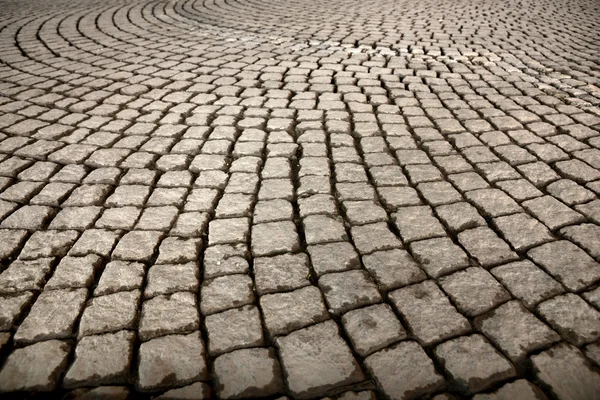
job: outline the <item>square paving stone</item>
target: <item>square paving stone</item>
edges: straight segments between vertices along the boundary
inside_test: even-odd
[[[251,244],[252,252],[254,256],[266,256],[297,251],[300,247],[299,238],[297,233],[295,224],[291,221],[283,221],[279,222],[273,222],[255,225],[252,227]]]
[[[56,340],[51,340],[38,343],[22,348],[14,350],[7,359],[0,373],[0,392],[29,391],[49,392],[55,390],[58,384],[59,379],[67,365],[70,349],[68,344],[64,342]]]
[[[436,347],[434,353],[448,374],[459,388],[465,392],[474,393],[485,390],[497,383],[515,377],[516,371],[512,364],[505,358],[481,335],[476,334],[450,340]]]
[[[320,396],[333,389],[359,382],[364,379],[364,375],[352,354],[348,346],[340,336],[337,325],[332,321],[327,321],[275,339],[278,348],[288,388],[293,396],[300,399],[310,398]]]
[[[427,276],[406,250],[394,249],[386,251],[379,251],[363,256],[363,262],[365,267],[374,278],[379,288],[387,291],[425,280]]]
[[[63,387],[70,388],[85,386],[92,386],[127,383],[132,359],[135,333],[130,331],[120,331],[116,333],[88,336],[80,340],[75,350],[75,359],[63,380]]]
[[[248,275],[236,274],[218,277],[208,281],[204,281],[201,290],[201,300],[200,309],[203,315],[207,315],[253,303],[254,302],[253,281]]]
[[[463,230],[480,226],[485,226],[486,222],[473,206],[466,202],[460,202],[452,204],[442,205],[435,208],[435,211],[438,216],[452,232],[459,232]]]
[[[254,196],[250,195],[235,193],[227,193],[221,198],[215,211],[215,217],[220,218],[245,217],[249,217],[254,199]]]
[[[143,230],[157,230],[168,231],[174,223],[179,211],[175,206],[165,206],[161,207],[150,207],[145,209],[139,219],[134,229]]]
[[[339,243],[334,243],[308,246],[308,253],[309,253],[314,271],[319,276],[326,273],[335,272],[360,268],[360,261],[355,249],[350,243],[344,242],[337,242]]]
[[[343,204],[347,218],[352,225],[362,225],[370,223],[386,221],[387,219],[387,215],[384,209],[376,203],[371,201],[345,201]]]
[[[54,209],[50,207],[33,205],[31,206],[24,206],[13,213],[0,224],[2,228],[22,229],[31,230],[38,230],[42,228],[52,216],[54,213]]]
[[[205,234],[207,230],[209,219],[208,213],[196,212],[186,212],[179,214],[175,223],[170,232],[170,235],[181,237],[191,237],[189,238],[199,237]]]
[[[330,311],[335,314],[341,314],[349,310],[381,301],[381,296],[378,291],[376,286],[367,272],[362,270],[349,271],[336,273],[332,273],[321,276],[318,283],[320,288],[324,295]]]
[[[589,223],[579,225],[566,227],[560,230],[560,234],[571,241],[577,244],[588,252],[593,257],[600,260],[600,226]]]
[[[92,298],[87,305],[82,315],[79,326],[79,337],[96,334],[114,332],[124,329],[131,329],[135,328],[137,313],[141,295],[140,290],[134,290],[97,297]]]
[[[534,264],[528,260],[511,263],[494,268],[491,272],[507,289],[511,294],[522,302],[526,307],[531,308],[544,300],[564,292],[563,286]]]
[[[280,394],[284,389],[280,365],[272,348],[254,348],[237,350],[219,357],[214,361],[214,369],[219,390],[219,397],[223,399],[233,399],[262,397]]]
[[[121,207],[119,208],[111,208],[105,210],[100,218],[96,222],[95,227],[105,229],[123,229],[128,230],[132,229],[142,210],[134,207]]]
[[[303,218],[303,224],[305,232],[306,241],[309,245],[332,242],[343,241],[348,239],[343,223],[338,219],[322,215],[311,215]]]
[[[476,316],[489,310],[504,302],[510,300],[511,296],[495,278],[488,272],[484,269],[479,267],[472,267],[438,279],[439,283],[444,291],[447,293],[462,313],[470,317]]]
[[[539,354],[532,357],[533,370],[538,380],[548,386],[557,397],[562,400],[592,400],[597,398],[598,393],[600,393],[600,380],[597,370],[594,370],[590,363],[583,355],[580,350],[575,347],[565,343],[561,343]]]
[[[94,223],[102,211],[102,207],[66,207],[57,214],[52,221],[49,227],[51,229],[74,229],[83,230],[91,227]]]
[[[578,295],[572,293],[568,293],[553,298],[538,305],[538,311],[544,320],[549,324],[567,341],[578,346],[592,342],[600,338],[600,313],[586,302]]]
[[[147,285],[144,291],[144,298],[148,299],[160,295],[164,295],[184,291],[197,292],[199,287],[199,265],[193,261],[185,264],[172,264],[154,265],[148,270],[147,281]]]
[[[392,187],[376,187],[381,200],[388,209],[394,210],[400,207],[421,205],[421,201],[416,190],[410,187]]]
[[[254,306],[249,305],[238,308],[207,316],[205,320],[206,329],[208,333],[208,351],[211,356],[217,355],[237,349],[258,346],[262,346],[264,342],[263,337],[263,330],[258,309]]]
[[[527,253],[532,260],[541,266],[564,285],[568,289],[574,291],[579,291],[589,286],[600,279],[600,264],[593,259],[581,249],[569,241],[564,240],[562,241],[548,243],[533,249]]]
[[[379,304],[347,312],[342,318],[342,324],[350,339],[352,345],[356,352],[364,357],[389,345],[402,339],[406,338],[407,334],[400,322],[394,314],[390,306],[386,304]]]
[[[113,252],[112,257],[117,260],[132,261],[149,261],[152,257],[159,242],[163,236],[163,232],[155,231],[133,231],[127,233],[121,238]]]
[[[434,217],[429,206],[415,206],[413,207],[407,207],[399,208],[396,213],[392,215],[401,237],[405,243],[411,242],[417,240],[432,238],[446,235],[445,231],[438,219]]]
[[[289,201],[280,199],[260,201],[255,205],[253,212],[253,222],[256,223],[272,222],[284,220],[293,220],[293,209],[292,205]]]
[[[367,254],[379,250],[386,250],[396,248],[402,248],[402,243],[390,230],[385,222],[381,222],[377,223],[358,226],[353,226],[351,229],[352,238],[357,248],[361,254]]]
[[[212,398],[212,394],[210,386],[208,384],[201,382],[198,382],[179,388],[172,389],[165,392],[161,395],[154,398],[160,400],[207,400]]]
[[[4,229],[0,231],[0,260],[5,260],[11,258],[21,247],[24,241],[27,236],[27,231],[23,230],[14,230]]]
[[[0,294],[10,294],[30,290],[40,290],[42,289],[47,277],[52,270],[53,258],[41,258],[33,261],[15,261],[11,263],[7,269],[0,273]]]
[[[416,342],[410,341],[401,343],[393,347],[382,350],[365,358],[365,364],[370,373],[386,395],[391,399],[415,399],[440,390],[444,384],[444,379],[435,369],[433,362]]]
[[[249,218],[232,218],[230,219],[217,219],[210,222],[208,230],[209,236],[209,245],[235,243],[246,242],[249,231]]]
[[[204,345],[198,331],[185,335],[170,335],[150,340],[141,344],[138,357],[138,374],[137,387],[142,391],[153,391],[188,384],[201,379],[205,379],[207,375],[207,370]]]
[[[457,311],[434,281],[426,281],[419,284],[409,286],[389,293],[389,297],[395,307],[405,319],[409,327],[419,342],[425,345],[429,345],[440,341],[449,338],[470,332],[471,328],[468,320]]]
[[[159,250],[159,255],[156,262],[158,264],[175,264],[189,262],[198,260],[200,249],[202,245],[202,240],[198,238],[187,239],[175,237],[166,237],[161,243]]]
[[[158,296],[144,302],[142,306],[141,316],[139,326],[139,336],[142,341],[149,340],[156,337],[164,335],[190,332],[199,329],[199,318],[196,297],[193,293],[187,292],[179,292],[174,294]]]
[[[526,214],[521,213],[495,218],[493,222],[502,235],[511,245],[516,251],[523,251],[541,244],[554,240],[553,236],[545,226],[537,220]]]
[[[421,183],[417,185],[417,189],[429,204],[433,206],[458,202],[463,200],[463,199],[459,192],[448,182],[433,182]]]
[[[488,217],[496,217],[511,214],[522,211],[522,208],[511,198],[502,191],[498,189],[483,189],[479,190],[476,190],[466,193],[465,197],[481,210],[482,214]]]
[[[72,230],[64,231],[52,230],[50,231],[40,231],[36,232],[29,238],[19,256],[20,259],[26,260],[47,257],[61,257],[65,256],[69,249],[79,236],[77,232]]]
[[[503,351],[509,358],[515,362],[521,360],[533,351],[547,347],[551,344],[560,340],[560,336],[523,307],[518,301],[512,301],[504,304],[492,311],[475,319],[474,326],[485,335]]]
[[[329,195],[321,194],[317,194],[307,197],[300,198],[298,202],[300,209],[300,216],[305,217],[309,215],[318,214],[324,214],[333,216],[337,215],[337,208],[334,197]]]
[[[508,399],[531,400],[548,400],[544,393],[540,389],[524,379],[520,379],[513,382],[505,384],[499,389],[491,393],[480,393],[473,397],[473,400],[497,400]]]
[[[105,257],[109,256],[117,241],[120,236],[118,232],[95,229],[88,229],[82,233],[82,234],[77,241],[69,251],[69,256],[86,256],[90,254],[96,254]]]
[[[56,268],[52,277],[45,286],[45,290],[52,289],[78,288],[89,287],[94,281],[94,277],[102,263],[102,259],[96,255],[89,255],[85,257],[64,257]]]
[[[309,273],[308,258],[305,254],[287,254],[271,257],[263,257],[255,258],[254,263],[254,271],[257,293],[261,295],[269,293],[288,291],[309,285],[310,283],[308,277]]]
[[[0,331],[10,331],[23,312],[29,305],[33,297],[33,292],[24,292],[17,295],[0,297]]]
[[[445,237],[414,242],[409,245],[416,260],[426,272],[430,276],[435,278],[465,268],[469,266],[469,261],[467,256],[461,248],[453,243],[449,238]]]
[[[94,292],[94,296],[98,296],[113,293],[120,291],[127,291],[141,288],[145,274],[145,268],[143,264],[134,262],[118,261],[112,261],[106,265]]]
[[[465,248],[472,258],[476,259],[483,267],[488,268],[493,266],[511,261],[515,261],[519,259],[518,255],[510,249],[509,245],[497,236],[494,231],[487,227],[481,227],[464,231],[458,234],[458,238],[461,245]]]
[[[26,318],[19,327],[14,337],[15,342],[20,343],[30,343],[50,339],[57,339],[66,338],[71,336],[76,322],[82,310],[87,297],[87,289],[77,289],[75,290],[58,290],[44,291],[35,302]]]
[[[549,196],[545,196],[530,200],[529,200],[522,203],[525,208],[549,228],[553,230],[569,225],[584,221],[585,217],[579,213],[573,210],[553,197]]]
[[[328,319],[329,315],[325,307],[320,291],[315,286],[308,286],[291,292],[270,294],[265,295],[260,298],[260,303],[266,327],[271,337],[288,334],[293,331]]]
[[[248,273],[249,269],[249,265],[246,259],[248,251],[245,244],[228,245],[219,245],[208,247],[204,254],[204,261],[203,265],[204,269],[204,278],[208,279],[224,275],[240,273],[243,274]]]

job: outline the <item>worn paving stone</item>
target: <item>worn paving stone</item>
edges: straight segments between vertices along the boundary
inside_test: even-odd
[[[394,306],[405,319],[411,330],[420,343],[428,345],[456,336],[468,333],[471,329],[469,321],[457,311],[440,289],[433,281],[425,281],[425,282],[399,289],[388,294]]]
[[[5,331],[11,330],[16,322],[31,302],[33,296],[33,292],[24,292],[17,295],[11,296],[4,296],[0,297],[0,330]]]
[[[124,235],[119,241],[112,254],[112,257],[117,260],[130,261],[149,261],[152,257],[157,247],[159,242],[163,236],[163,233],[158,231],[133,231]]]
[[[526,214],[521,213],[495,218],[493,222],[502,235],[516,251],[523,251],[535,246],[554,240],[553,237],[548,229],[540,222]]]
[[[442,288],[450,297],[462,313],[470,317],[478,315],[489,310],[510,299],[510,295],[496,279],[488,272],[484,269],[479,267],[472,267],[440,278],[438,281]]]
[[[456,245],[447,237],[443,237],[415,242],[410,244],[410,248],[417,262],[420,264],[427,274],[435,278],[467,267],[469,266],[468,257],[460,247]]]
[[[278,348],[288,388],[293,395],[298,398],[308,398],[325,394],[329,390],[359,382],[364,379],[364,375],[346,343],[340,337],[335,322],[327,321],[295,332],[275,340]]]
[[[199,329],[199,317],[196,296],[189,292],[179,292],[169,295],[162,295],[143,302],[141,312],[139,327],[139,336],[142,342],[159,336],[177,333],[184,333]]]
[[[251,249],[254,256],[266,256],[294,252],[298,250],[300,245],[295,224],[291,221],[283,221],[279,222],[273,222],[255,225],[252,227],[251,242]]]
[[[216,359],[214,367],[217,382],[219,386],[219,397],[225,399],[250,398],[275,395],[283,391],[283,380],[280,371],[280,366],[272,348],[255,348],[251,349],[241,349],[221,356]]]
[[[79,337],[110,332],[115,332],[124,329],[131,329],[135,328],[138,307],[141,296],[140,290],[126,291],[93,298],[89,301],[81,317],[78,335]]]
[[[309,286],[290,292],[282,293],[266,294],[259,299],[266,328],[271,337],[287,334],[295,330],[303,328],[306,326],[321,322],[329,318],[329,315],[326,308],[320,291],[314,286]]]
[[[228,274],[243,273],[247,273],[249,269],[249,264],[245,257],[247,256],[247,250],[245,244],[237,244],[233,245],[219,245],[208,247],[204,253],[204,261],[203,265],[204,271],[204,278],[207,279]]]
[[[202,314],[207,315],[252,303],[254,300],[253,283],[251,279],[248,275],[235,274],[215,278],[209,281],[205,281],[202,286],[200,292],[201,292],[200,307]]]
[[[206,378],[207,374],[204,345],[198,331],[185,335],[170,335],[156,338],[141,344],[138,356],[138,373],[137,386],[142,391],[150,391],[193,383],[194,381]]]
[[[22,322],[14,336],[14,340],[19,343],[30,343],[42,340],[67,338],[71,337],[74,327],[83,307],[87,297],[87,289],[76,289],[74,290],[59,290],[45,291],[38,297],[24,321]]]
[[[484,390],[497,383],[515,376],[516,372],[512,364],[505,358],[486,340],[480,335],[476,334],[450,340],[436,347],[434,353],[456,385],[465,392],[475,393]]]
[[[145,274],[145,268],[143,264],[135,262],[119,261],[112,261],[106,265],[101,275],[97,286],[94,291],[94,295],[97,296],[123,291],[127,291],[135,289],[140,289],[142,286]]]
[[[260,346],[264,344],[261,321],[259,312],[257,308],[253,306],[242,307],[207,316],[204,322],[208,333],[208,351],[209,355],[217,355],[237,349],[249,347]]]
[[[565,340],[576,345],[580,345],[592,342],[600,337],[600,313],[577,295],[572,293],[568,293],[563,295],[552,298],[538,305],[537,309],[540,314]]]
[[[32,391],[49,392],[56,389],[61,375],[67,366],[70,348],[66,342],[55,340],[50,340],[33,344],[29,346],[14,350],[7,359],[0,373],[0,392],[27,391]]]
[[[411,399],[430,394],[442,388],[444,384],[444,379],[436,370],[432,361],[418,344],[412,341],[407,341],[387,349],[382,350],[366,358],[365,365],[376,381],[381,387],[386,396],[393,399]]]
[[[517,398],[525,400],[546,400],[547,398],[543,392],[537,387],[531,383],[523,379],[520,379],[513,382],[505,384],[499,389],[490,393],[478,394],[472,398],[475,400],[496,400]]]
[[[64,377],[63,386],[70,388],[82,386],[95,386],[111,384],[123,384],[127,382],[133,355],[133,347],[134,333],[130,331],[120,331],[115,333],[85,337],[79,341],[75,350],[75,359]]]
[[[0,294],[11,294],[31,290],[41,290],[48,276],[52,270],[53,258],[38,258],[40,259],[29,261],[22,261],[18,260],[11,263],[0,275]]]
[[[259,295],[292,290],[309,285],[310,282],[308,278],[309,270],[308,257],[304,254],[287,254],[271,257],[259,257],[254,260],[254,273],[256,290]]]
[[[330,311],[335,314],[340,314],[352,309],[366,305],[375,303],[380,301],[381,297],[374,283],[367,272],[360,270],[356,270],[323,275],[319,279],[319,287],[323,293]]]
[[[546,348],[549,345],[560,340],[559,334],[557,334],[516,301],[512,301],[502,305],[488,313],[477,318],[474,322],[475,327],[482,332],[493,342],[513,361],[518,361],[522,359],[529,353],[542,348]]]
[[[319,276],[326,273],[343,271],[345,270],[356,269],[360,267],[360,262],[355,249],[350,243],[344,242],[327,244],[313,245],[308,246],[308,252],[310,255],[312,266],[317,275]]]
[[[387,291],[425,280],[427,276],[407,251],[398,249],[394,249],[386,251],[379,251],[363,256],[363,262],[365,267],[374,278],[379,288]]]
[[[401,208],[392,216],[403,240],[406,243],[417,240],[427,239],[435,237],[445,236],[444,228],[441,224],[433,215],[430,207],[426,206],[416,206],[414,207],[407,207]]]
[[[558,241],[540,246],[531,250],[527,253],[529,257],[562,283],[566,287],[570,290],[579,291],[597,281],[600,277],[600,265],[581,249],[569,241]]]
[[[565,343],[561,343],[552,348],[532,357],[532,362],[536,377],[542,382],[550,387],[552,391],[558,398],[567,400],[584,399],[594,399],[600,389],[600,382],[598,374],[578,349]]]
[[[147,279],[147,284],[144,293],[144,298],[151,298],[160,295],[165,295],[183,291],[197,292],[199,288],[199,268],[197,263],[193,262],[182,264],[172,264],[154,265],[148,270]]]

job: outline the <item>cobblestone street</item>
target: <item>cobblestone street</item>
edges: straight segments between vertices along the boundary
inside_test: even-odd
[[[589,0],[0,0],[0,398],[82,400],[252,398],[283,399],[600,400],[600,1]]]

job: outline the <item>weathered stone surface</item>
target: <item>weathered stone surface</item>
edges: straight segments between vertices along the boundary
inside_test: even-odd
[[[70,388],[84,386],[91,386],[111,384],[123,384],[127,381],[132,358],[134,333],[130,331],[120,331],[115,333],[85,337],[79,341],[75,350],[75,359],[63,380],[63,386]]]
[[[209,281],[205,281],[202,286],[200,292],[201,296],[200,307],[202,314],[207,315],[252,303],[254,301],[253,284],[251,278],[246,275],[237,274],[235,275],[229,275],[215,278]]]
[[[283,383],[280,371],[279,363],[276,358],[273,349],[257,348],[237,350],[221,356],[216,359],[214,365],[216,380],[219,386],[219,398],[228,399],[262,397],[274,395],[280,393],[283,389]]]
[[[82,315],[79,326],[79,337],[95,334],[114,332],[124,329],[131,329],[135,327],[136,318],[141,294],[139,290],[120,292],[92,298],[87,305]]]
[[[446,342],[436,347],[434,353],[456,385],[466,392],[475,393],[484,390],[497,383],[515,376],[516,372],[512,364],[499,353],[481,335],[475,334],[454,339]]]
[[[546,400],[547,398],[540,389],[524,379],[520,379],[504,385],[498,390],[491,393],[479,394],[473,397],[473,400],[508,400],[512,399],[533,400]]]
[[[287,385],[291,393],[298,398],[308,398],[321,395],[334,388],[355,383],[364,379],[364,375],[345,342],[340,337],[335,322],[327,321],[292,333],[284,337],[279,337],[276,341],[285,374]]]
[[[600,337],[600,313],[576,294],[569,293],[555,297],[538,305],[538,311],[541,315],[565,340],[576,345],[580,345],[592,342]]]
[[[392,250],[375,252],[363,257],[363,262],[365,267],[374,278],[380,289],[390,290],[425,280],[427,278],[424,272],[406,250],[394,249]]]
[[[142,308],[139,326],[139,336],[142,341],[148,340],[158,336],[179,333],[185,333],[199,329],[199,318],[196,297],[193,293],[187,292],[179,292],[169,295],[164,295],[158,296],[144,302]]]
[[[27,391],[39,391],[48,392],[56,389],[61,375],[67,365],[70,347],[67,343],[56,340],[50,340],[41,342],[19,349],[13,351],[7,359],[0,373],[0,392]]]
[[[155,265],[150,268],[147,275],[147,285],[144,292],[144,298],[150,298],[159,295],[165,295],[184,291],[197,292],[199,287],[199,268],[197,262],[189,262],[185,264],[173,264]]]
[[[106,265],[94,292],[95,297],[120,291],[127,291],[141,288],[145,274],[145,268],[143,264],[135,262],[119,261],[112,261]]]
[[[366,272],[361,270],[327,274],[320,277],[319,282],[319,287],[323,293],[330,311],[335,314],[340,314],[352,309],[360,307],[368,304],[372,304],[380,301],[381,297],[374,283]]]
[[[83,257],[64,257],[56,268],[52,277],[45,286],[45,289],[56,289],[75,288],[88,287],[93,283],[95,275],[101,264],[102,260],[98,255],[90,255]]]
[[[552,348],[532,357],[533,366],[536,376],[540,381],[549,386],[554,394],[561,400],[590,400],[595,399],[600,391],[600,381],[598,373],[592,369],[591,364],[585,358],[578,349],[568,344],[563,343],[557,345]]]
[[[534,316],[516,301],[512,301],[502,305],[488,313],[477,318],[474,323],[476,328],[482,332],[504,352],[511,360],[516,361],[521,359],[531,352],[546,347],[554,342],[559,341],[560,337],[551,329]]]
[[[236,349],[263,345],[262,325],[259,312],[257,308],[253,306],[246,306],[210,315],[205,318],[205,324],[208,335],[208,351],[210,355],[218,355]]]
[[[313,268],[319,276],[326,273],[333,272],[337,272],[352,269],[356,269],[360,267],[360,262],[358,258],[358,255],[352,245],[346,242],[340,242],[336,243],[308,246],[308,251],[310,255]]]
[[[419,284],[409,286],[389,293],[389,297],[395,307],[405,319],[410,329],[420,342],[426,345],[432,344],[442,340],[467,333],[472,329],[467,319],[457,312],[447,298],[433,281],[426,281]]]
[[[67,338],[71,336],[76,322],[82,310],[88,294],[87,289],[76,289],[74,290],[57,290],[45,291],[38,297],[31,310],[16,332],[14,338],[15,341],[21,343],[30,343],[42,340]]]
[[[169,390],[162,394],[156,397],[155,399],[160,400],[206,400],[210,399],[212,394],[211,391],[210,386],[205,383],[197,382],[190,385],[179,388]]]
[[[0,273],[0,293],[5,294],[10,294],[30,290],[41,290],[51,269],[53,258],[42,258],[32,261],[15,261],[11,263],[7,269]]]
[[[482,266],[487,268],[510,261],[515,261],[519,259],[516,253],[511,250],[507,243],[498,237],[492,230],[487,227],[480,227],[461,232],[458,236],[459,241],[465,248],[469,254],[479,262]]]
[[[257,294],[265,294],[292,290],[309,285],[308,274],[309,276],[308,257],[304,254],[285,254],[280,256],[255,258],[254,263],[254,269]]]
[[[293,331],[315,323],[321,322],[329,318],[321,293],[315,286],[308,286],[288,293],[279,293],[263,295],[260,299],[260,303],[266,327],[271,337],[288,334]]]
[[[366,358],[365,364],[371,374],[387,396],[392,399],[412,399],[435,392],[443,387],[444,379],[435,369],[432,361],[416,342],[408,341],[387,349],[382,350]]]
[[[123,236],[118,243],[112,254],[112,257],[117,260],[134,261],[149,261],[152,257],[159,242],[163,236],[163,232],[153,231],[132,231]]]
[[[306,241],[309,245],[332,242],[343,241],[348,239],[344,226],[340,220],[330,217],[322,215],[311,215],[303,218],[303,223],[306,237]]]
[[[444,237],[414,242],[409,245],[417,262],[420,264],[427,274],[435,278],[467,267],[469,266],[468,257],[460,247],[456,245],[448,238]]]
[[[251,248],[254,256],[266,256],[294,252],[298,250],[300,245],[298,236],[295,224],[291,221],[282,221],[280,222],[273,222],[255,225],[252,227]]]
[[[207,374],[204,345],[198,331],[185,335],[170,335],[150,340],[141,344],[138,357],[138,372],[137,387],[143,391],[147,391],[185,385],[201,379],[205,379]]]
[[[33,297],[33,292],[24,292],[14,296],[4,296],[0,297],[0,330],[5,331],[11,330],[18,319],[30,303]]]

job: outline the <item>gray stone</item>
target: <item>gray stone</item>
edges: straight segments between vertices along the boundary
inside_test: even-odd
[[[190,332],[199,329],[199,318],[196,297],[193,293],[187,292],[179,292],[174,294],[158,296],[144,302],[142,306],[141,316],[139,326],[139,336],[142,341],[146,341],[159,336],[171,334]]]
[[[191,383],[197,380],[206,378],[207,374],[204,345],[198,331],[185,335],[168,335],[142,343],[139,350],[138,373],[137,387],[142,391],[153,391],[161,389],[180,386]]]
[[[460,247],[456,245],[447,237],[443,237],[415,242],[410,244],[410,247],[416,260],[429,275],[435,278],[468,267],[469,265],[468,257]]]
[[[600,313],[577,295],[572,293],[569,293],[552,298],[538,305],[538,311],[543,318],[567,341],[578,346],[592,342],[600,338]]]
[[[273,222],[255,225],[252,227],[251,248],[254,256],[263,256],[274,255],[284,253],[294,252],[298,250],[300,246],[299,240],[295,224],[291,221],[282,221],[280,222]]]
[[[51,230],[53,231],[37,231],[29,238],[19,256],[19,258],[24,260],[35,259],[45,257],[64,257],[77,238],[79,233],[71,230],[63,231]]]
[[[354,350],[360,355],[364,357],[406,337],[406,332],[394,314],[390,306],[386,304],[379,304],[347,312],[342,318],[342,324],[349,337]]]
[[[522,359],[530,353],[540,349],[545,348],[551,344],[560,340],[560,338],[557,334],[528,311],[518,301],[512,301],[502,305],[494,310],[477,318],[474,323],[475,327],[484,334],[494,343],[513,361],[518,361]]]
[[[276,358],[273,349],[256,348],[238,350],[221,356],[216,359],[214,363],[214,368],[217,382],[219,389],[219,397],[223,399],[229,399],[248,398],[272,396],[281,392],[284,390],[279,363]]]
[[[368,255],[363,256],[363,262],[365,267],[374,278],[379,288],[387,291],[425,280],[427,276],[406,250],[394,249],[392,250],[375,252]]]
[[[202,240],[198,238],[185,239],[174,237],[166,237],[161,243],[159,250],[159,255],[156,261],[157,264],[175,264],[198,261],[200,249],[202,245]]]
[[[206,329],[208,333],[208,351],[211,356],[217,355],[237,349],[258,346],[262,346],[264,342],[262,331],[262,326],[258,309],[254,306],[244,306],[242,307],[207,316],[205,320]]]
[[[23,312],[29,305],[33,297],[33,292],[24,292],[17,295],[0,297],[0,331],[10,331]]]
[[[343,271],[345,270],[356,269],[360,267],[360,262],[357,254],[353,246],[346,242],[341,242],[337,243],[325,244],[308,246],[308,253],[309,253],[314,271],[319,276],[326,273]]]
[[[209,223],[209,245],[233,243],[246,242],[249,231],[249,218],[232,218],[230,219],[222,219],[214,220]]]
[[[263,257],[255,258],[254,263],[254,274],[257,294],[263,294],[293,290],[310,284],[309,277],[308,257],[303,253],[292,255],[288,254],[272,257]]]
[[[498,237],[495,232],[487,227],[481,227],[460,232],[458,236],[459,241],[465,248],[472,258],[476,259],[481,265],[487,268],[500,264],[519,259],[518,255],[510,249],[507,243]]]
[[[52,258],[41,258],[33,261],[15,261],[11,263],[7,269],[0,273],[0,294],[10,294],[30,290],[40,290],[42,289],[47,277],[51,271]]]
[[[340,220],[330,217],[322,215],[311,215],[303,218],[303,223],[305,231],[306,241],[309,245],[323,243],[343,241],[348,239],[344,226]]]
[[[124,329],[131,329],[135,328],[138,307],[141,295],[139,289],[134,291],[120,292],[99,297],[95,297],[90,300],[82,315],[79,326],[79,337],[90,335],[111,332],[115,332]]]
[[[547,400],[547,398],[541,390],[529,382],[523,379],[520,379],[513,382],[505,384],[499,389],[491,393],[479,394],[473,397],[473,400],[510,400],[514,399],[525,400]]]
[[[413,333],[420,343],[428,345],[456,336],[467,333],[472,329],[468,320],[456,311],[448,299],[433,281],[426,281],[419,284],[409,286],[389,293],[389,297],[395,307],[404,318]]]
[[[560,234],[579,245],[595,258],[600,260],[600,226],[589,223],[579,225],[566,227],[560,230]]]
[[[60,290],[44,291],[37,299],[28,315],[19,327],[13,339],[18,343],[30,343],[50,339],[58,339],[71,337],[76,322],[82,310],[87,297],[87,289],[77,289],[75,290]]]
[[[486,225],[485,221],[473,206],[465,202],[460,202],[452,204],[442,205],[435,208],[435,212],[450,230],[454,232],[459,232],[467,229]]]
[[[366,358],[365,364],[369,371],[388,398],[398,400],[420,398],[441,389],[444,384],[444,379],[435,369],[433,362],[416,342],[408,341],[387,349],[382,350]]]
[[[123,236],[118,243],[112,254],[112,257],[117,260],[132,261],[149,261],[152,257],[159,242],[163,236],[163,233],[158,231],[132,231]]]
[[[67,343],[56,340],[50,340],[38,343],[22,348],[14,350],[7,359],[0,373],[0,392],[29,391],[33,391],[48,392],[56,389],[61,375],[68,363],[69,347]]]
[[[315,323],[322,322],[330,317],[325,307],[320,291],[315,286],[309,286],[285,293],[266,294],[260,298],[260,303],[266,327],[271,337],[288,334],[293,331]]]
[[[496,218],[492,221],[503,236],[511,245],[516,251],[523,251],[536,246],[553,240],[554,239],[550,232],[545,226],[535,219],[524,213],[520,213]]]
[[[553,394],[560,400],[592,400],[597,398],[597,394],[600,393],[600,381],[598,372],[594,370],[589,362],[578,349],[565,343],[561,343],[552,348],[532,357],[533,368],[537,378],[551,389]]]
[[[103,260],[98,255],[89,255],[85,257],[64,257],[56,268],[52,277],[45,286],[45,290],[52,289],[80,288],[91,286],[94,281],[94,278]]]
[[[339,387],[356,383],[363,380],[364,376],[359,366],[347,345],[339,335],[337,325],[332,321],[328,321],[294,332],[286,336],[277,338],[276,342],[285,373],[288,388],[293,396],[301,399],[315,397],[324,394],[328,391]]]
[[[209,385],[201,382],[197,382],[190,385],[179,388],[172,389],[167,391],[159,396],[155,397],[156,400],[207,400],[211,398],[212,393]]]
[[[145,269],[143,264],[134,262],[118,261],[112,261],[106,265],[94,292],[95,297],[120,291],[127,291],[141,288],[145,274]]]
[[[70,388],[82,386],[94,386],[112,384],[123,384],[127,382],[133,354],[133,348],[134,332],[128,331],[120,331],[116,333],[83,337],[77,345],[75,352],[75,359],[63,380],[63,386]]]
[[[199,265],[195,262],[191,262],[184,264],[176,264],[154,265],[149,269],[147,277],[147,285],[144,291],[144,297],[146,299],[160,295],[165,295],[183,291],[197,292],[199,287]]]
[[[442,225],[433,215],[430,206],[415,206],[413,207],[406,207],[398,209],[396,213],[392,215],[401,237],[405,243],[417,240],[426,239],[436,237],[445,236],[445,231]]]
[[[522,203],[525,208],[537,218],[552,230],[560,228],[566,225],[570,225],[581,222],[585,219],[584,216],[565,205],[551,196],[538,197],[538,198],[526,201]]]
[[[319,278],[319,286],[324,295],[330,311],[335,314],[340,314],[352,309],[381,301],[381,297],[374,283],[367,272],[360,270],[326,274]]]
[[[250,277],[246,275],[237,274],[218,277],[203,283],[200,293],[201,295],[200,309],[203,315],[207,315],[253,303],[254,299],[253,287],[253,283]]]
[[[515,377],[516,371],[512,364],[506,359],[488,342],[480,335],[476,334],[450,340],[436,347],[434,353],[456,385],[462,390],[471,393],[482,391],[497,383]]]
[[[204,269],[204,278],[207,279],[229,274],[243,273],[242,274],[248,273],[249,269],[248,261],[244,258],[247,256],[247,250],[245,244],[228,245],[218,245],[207,248],[204,254],[204,261],[203,265]]]

